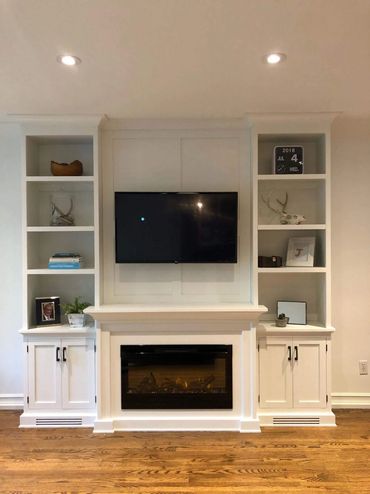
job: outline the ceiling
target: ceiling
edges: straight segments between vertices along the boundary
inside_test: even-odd
[[[370,114],[370,0],[0,0],[0,113],[65,114],[105,113],[110,117],[129,118],[196,118],[239,117],[248,112],[313,111],[339,111]],[[269,66],[262,61],[263,55],[271,51],[285,52],[288,58],[282,65]],[[57,64],[56,56],[63,53],[75,54],[83,60],[81,65],[71,68]]]

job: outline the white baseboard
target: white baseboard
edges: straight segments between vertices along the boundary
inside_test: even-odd
[[[24,405],[24,399],[23,394],[0,394],[0,410],[4,410],[23,409]]]
[[[334,393],[331,395],[332,405],[333,409],[347,408],[370,409],[370,393]],[[12,410],[23,409],[24,405],[24,398],[22,394],[0,394],[0,410]]]
[[[332,397],[332,409],[346,408],[350,409],[351,408],[367,409],[370,408],[370,393],[334,393],[330,396]]]

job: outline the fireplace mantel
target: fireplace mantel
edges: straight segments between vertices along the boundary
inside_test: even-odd
[[[120,305],[90,306],[84,311],[97,321],[96,355],[97,359],[97,413],[94,432],[112,432],[118,430],[236,430],[244,432],[260,432],[257,410],[256,368],[256,328],[259,316],[267,311],[266,307],[249,304],[181,305]],[[193,410],[133,410],[121,409],[121,369],[120,348],[125,345],[186,345],[190,343],[196,345],[232,345],[233,401],[232,409],[222,410],[197,409]]]
[[[114,323],[138,321],[159,321],[210,320],[256,321],[268,309],[264,306],[260,306],[248,304],[188,305],[132,305],[119,304],[115,305],[89,306],[84,312],[92,317],[100,323]]]

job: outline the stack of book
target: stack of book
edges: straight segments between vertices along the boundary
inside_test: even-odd
[[[80,269],[82,266],[82,259],[80,255],[76,253],[56,253],[51,257],[49,258],[48,269]]]

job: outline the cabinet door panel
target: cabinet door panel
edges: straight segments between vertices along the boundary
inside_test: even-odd
[[[292,372],[291,361],[288,360],[289,354],[289,347],[291,347],[291,339],[277,338],[273,338],[260,339],[259,360],[259,370],[260,408],[288,408],[292,407]]]
[[[62,363],[62,390],[63,408],[71,409],[90,408],[95,407],[95,393],[94,362],[95,358],[94,353],[94,341],[82,339],[62,339],[62,355],[65,359]]]
[[[29,387],[29,408],[42,409],[53,409],[61,407],[60,368],[60,362],[57,362],[57,348],[60,346],[58,341],[53,340],[51,341],[35,342],[29,343],[29,357],[28,361]]]
[[[293,387],[294,407],[301,408],[326,408],[326,354],[325,341],[300,340],[294,339],[294,354]]]

